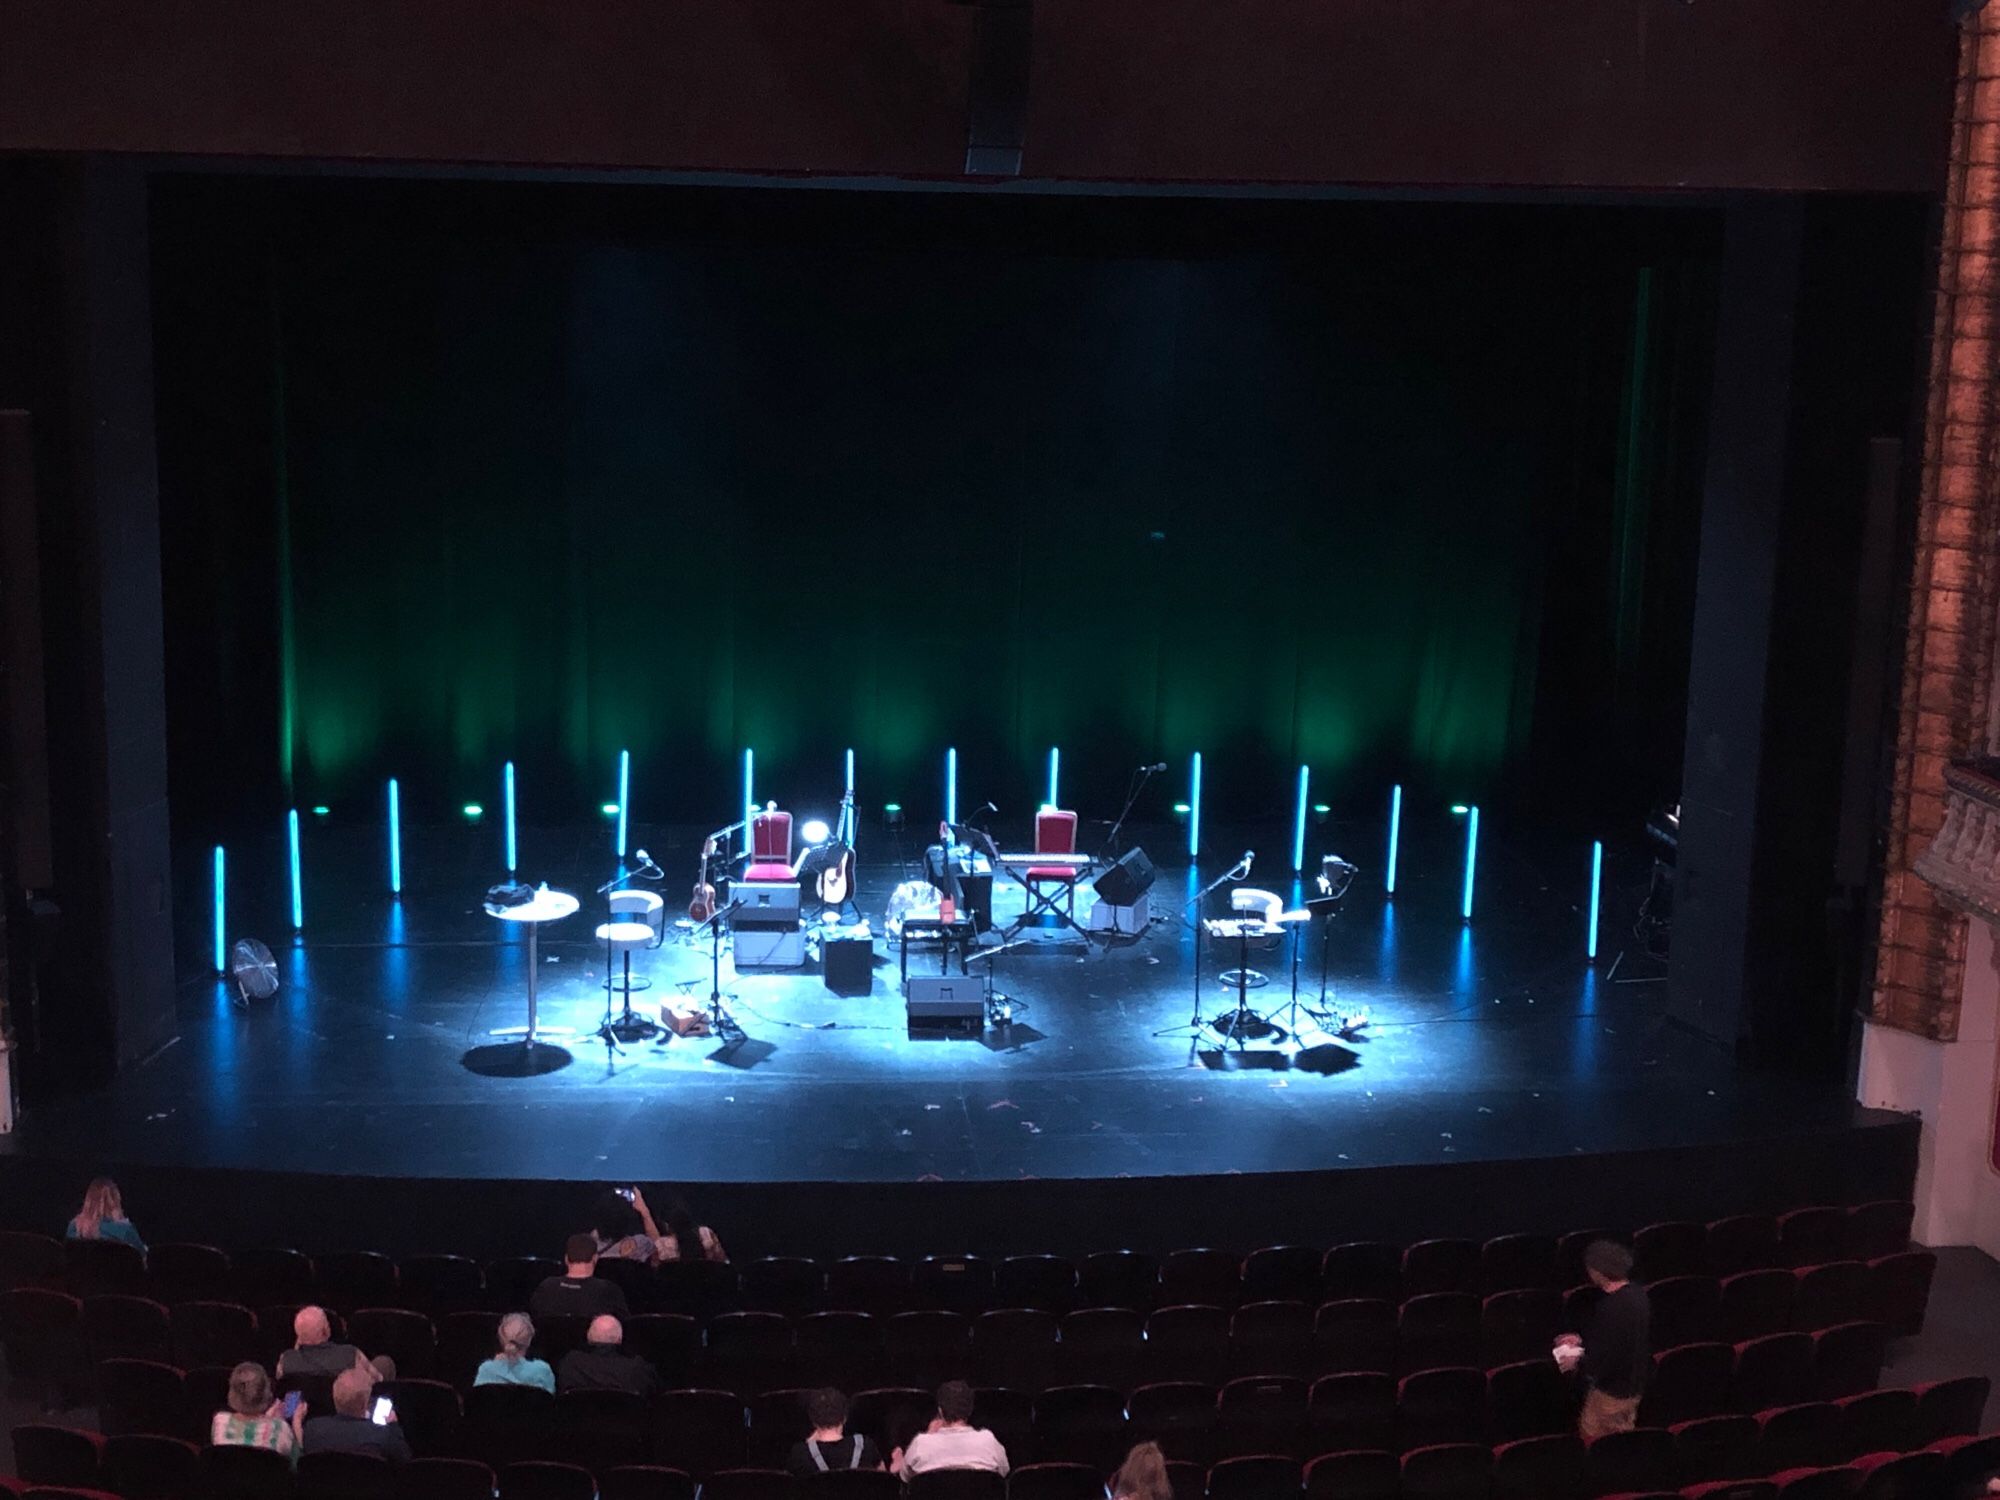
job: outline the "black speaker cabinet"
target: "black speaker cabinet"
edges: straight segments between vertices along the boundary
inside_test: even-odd
[[[1131,906],[1154,884],[1156,877],[1155,867],[1142,849],[1134,847],[1094,880],[1094,890],[1101,899],[1114,906]]]

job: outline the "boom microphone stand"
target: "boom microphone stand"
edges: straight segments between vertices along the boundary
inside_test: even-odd
[[[709,1001],[711,1031],[718,1035],[741,1037],[743,1032],[723,1003],[719,980],[719,953],[723,920],[744,904],[738,899],[733,899],[727,905],[718,909],[704,925],[710,928],[711,944],[712,986]]]
[[[1165,770],[1166,762],[1159,762],[1137,768],[1124,805],[1117,819],[1113,824],[1096,858],[1099,863],[1110,863],[1116,860],[1119,835],[1126,820],[1153,775]]]
[[[1247,877],[1254,857],[1254,851],[1247,851],[1237,863],[1183,904],[1182,923],[1189,921],[1186,914],[1190,906],[1197,910],[1192,924],[1195,936],[1193,1008],[1189,1023],[1153,1032],[1154,1037],[1187,1036],[1193,1041],[1197,1041],[1210,1030],[1201,1015],[1200,988],[1203,925],[1199,912],[1199,904],[1223,884]]]

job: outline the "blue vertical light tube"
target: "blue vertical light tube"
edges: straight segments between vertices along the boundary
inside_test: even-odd
[[[503,773],[503,791],[505,826],[505,857],[507,873],[511,876],[516,872],[517,861],[516,806],[516,776],[514,764],[511,760],[505,763]]]
[[[743,847],[746,854],[753,853],[754,832],[752,826],[757,810],[754,798],[754,750],[746,746],[743,756],[743,792],[745,812],[745,825],[743,831]]]
[[[616,839],[615,852],[621,860],[625,857],[628,845],[630,753],[629,749],[620,751],[618,779],[618,810],[616,822]]]
[[[1200,846],[1200,830],[1202,810],[1202,773],[1203,765],[1201,752],[1195,751],[1191,755],[1190,776],[1188,849],[1191,860],[1198,859]]]
[[[1059,805],[1058,797],[1060,748],[1052,746],[1049,751],[1048,760],[1047,794],[1046,801],[1048,806],[1055,807]]]
[[[1462,920],[1469,923],[1473,914],[1473,901],[1480,811],[1477,805],[1469,805],[1467,812],[1467,829],[1461,905]]]
[[[957,807],[958,755],[955,747],[947,749],[945,767],[945,821],[954,824],[958,821]]]
[[[1295,875],[1302,872],[1304,861],[1305,831],[1309,791],[1309,766],[1301,765],[1298,769],[1295,814],[1292,848],[1292,865]]]
[[[1392,786],[1386,867],[1385,894],[1392,896],[1395,892],[1397,877],[1403,790],[1399,783]]]
[[[845,751],[844,766],[844,789],[851,797],[855,784],[855,752],[851,747]],[[850,849],[858,844],[858,819],[850,810],[845,831]]]
[[[400,801],[399,784],[396,778],[390,778],[387,784],[387,800],[389,843],[389,867],[391,894],[399,897],[402,889],[402,870],[400,828]]]
[[[303,929],[303,914],[300,819],[297,808],[288,811],[288,843],[292,925],[295,932]]]
[[[226,858],[223,846],[217,845],[213,851],[212,899],[213,903],[213,955],[216,974],[227,974],[227,948],[225,910],[226,876]]]
[[[1601,874],[1603,846],[1601,841],[1592,841],[1590,890],[1586,939],[1586,956],[1588,961],[1594,962],[1597,956],[1600,912]]]

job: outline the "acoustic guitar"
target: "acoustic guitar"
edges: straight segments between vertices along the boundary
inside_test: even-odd
[[[717,891],[708,878],[709,862],[718,854],[716,840],[711,837],[704,841],[698,875],[688,909],[688,918],[697,923],[705,923],[714,916],[717,908]]]
[[[833,838],[824,848],[826,858],[816,879],[815,892],[818,899],[827,906],[838,907],[850,898],[853,888],[855,857],[852,845],[853,793],[851,788],[844,794]]]

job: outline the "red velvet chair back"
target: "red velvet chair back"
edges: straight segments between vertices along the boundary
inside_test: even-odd
[[[1077,817],[1076,812],[1044,808],[1036,816],[1035,853],[1040,854],[1066,854],[1075,852]]]
[[[792,815],[787,811],[773,810],[758,813],[753,820],[753,857],[756,862],[789,863],[791,856],[792,830]]]

